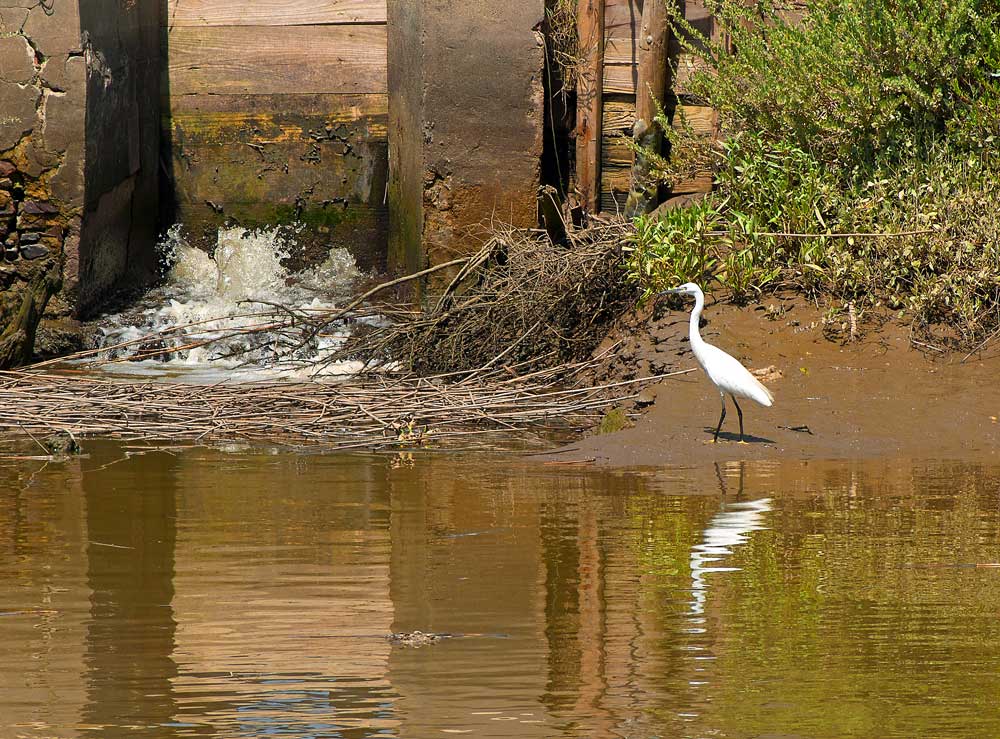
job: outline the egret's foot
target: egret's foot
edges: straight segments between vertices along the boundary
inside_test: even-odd
[[[714,438],[710,440],[706,440],[702,443],[707,444],[716,444],[720,441],[716,438]]]
[[[747,445],[750,443],[743,440],[742,439],[737,442],[737,443],[741,445]]]

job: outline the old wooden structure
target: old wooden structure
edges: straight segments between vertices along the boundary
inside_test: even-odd
[[[602,53],[596,58],[588,56],[590,66],[581,73],[584,78],[598,76],[602,81],[597,100],[592,93],[578,95],[577,162],[578,186],[581,192],[595,191],[594,200],[598,210],[612,213],[624,211],[630,187],[633,156],[623,137],[632,136],[636,113],[637,90],[643,46],[641,34],[644,0],[603,0],[602,17],[598,22],[581,13],[580,39],[592,38],[594,24],[599,22],[604,27],[601,39]],[[718,126],[717,114],[710,108],[693,104],[687,94],[687,84],[698,63],[695,57],[682,49],[675,38],[670,38],[667,57],[678,72],[666,83],[683,108],[686,119],[698,134],[716,135]],[[707,36],[715,38],[717,31],[703,0],[678,0],[686,19]],[[709,191],[712,185],[711,175],[707,171],[674,187],[670,195],[680,195]],[[589,148],[599,152],[599,167],[579,166],[581,151]],[[593,126],[595,111],[600,111],[600,127]],[[582,7],[600,0],[581,0]]]
[[[351,246],[362,261],[376,267],[386,252],[387,100],[386,0],[255,0],[251,2],[220,2],[216,0],[169,0],[164,18],[162,111],[175,195],[175,216],[194,237],[213,244],[217,227],[229,219],[247,225],[305,224],[297,239],[307,255],[317,256],[333,245]]]
[[[389,200],[390,233],[389,258],[394,269],[413,271],[428,262],[438,264],[478,248],[484,225],[493,219],[522,227],[537,226],[537,199],[544,132],[543,41],[538,30],[546,14],[544,0],[389,0],[389,141],[391,150]]]

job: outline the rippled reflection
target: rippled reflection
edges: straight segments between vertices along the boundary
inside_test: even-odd
[[[739,567],[721,565],[734,550],[747,542],[751,533],[765,529],[765,514],[771,510],[771,499],[765,498],[754,501],[723,503],[704,530],[701,542],[692,547],[690,561],[692,600],[690,608],[691,615],[699,617],[703,614],[709,585],[708,573],[739,572]],[[692,623],[703,623],[705,619],[695,618]]]
[[[0,464],[0,737],[421,737],[453,734],[486,737],[992,736],[1000,732],[994,700],[1000,689],[1000,467],[936,462],[737,463],[710,469],[674,469],[622,474],[540,465],[508,457],[303,457],[259,451],[153,450],[90,442],[86,458],[55,464],[23,460]],[[443,633],[434,645],[417,648],[387,641],[390,631]]]

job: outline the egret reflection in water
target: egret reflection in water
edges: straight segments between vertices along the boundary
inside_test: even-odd
[[[740,571],[738,567],[726,566],[717,564],[733,553],[735,548],[747,542],[749,533],[767,529],[765,515],[771,511],[771,498],[748,501],[724,502],[703,532],[702,541],[692,547],[690,559],[692,601],[689,609],[695,623],[703,623],[703,615],[709,582],[705,575],[712,573]]]

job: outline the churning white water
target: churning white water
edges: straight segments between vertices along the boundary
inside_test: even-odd
[[[102,319],[98,340],[102,360],[115,362],[104,367],[116,373],[179,377],[191,381],[242,380],[315,376],[317,366],[346,339],[346,331],[326,331],[301,345],[286,331],[245,331],[275,322],[277,305],[312,314],[344,305],[360,275],[353,258],[345,249],[334,249],[321,265],[292,275],[281,264],[296,245],[275,230],[220,229],[213,256],[186,243],[179,228],[172,229],[160,244],[167,274],[164,284],[147,295],[142,307]],[[360,363],[334,361],[321,369],[323,375],[344,375],[358,371]],[[164,348],[171,350],[150,358],[141,357]],[[196,347],[208,338],[214,341]]]

